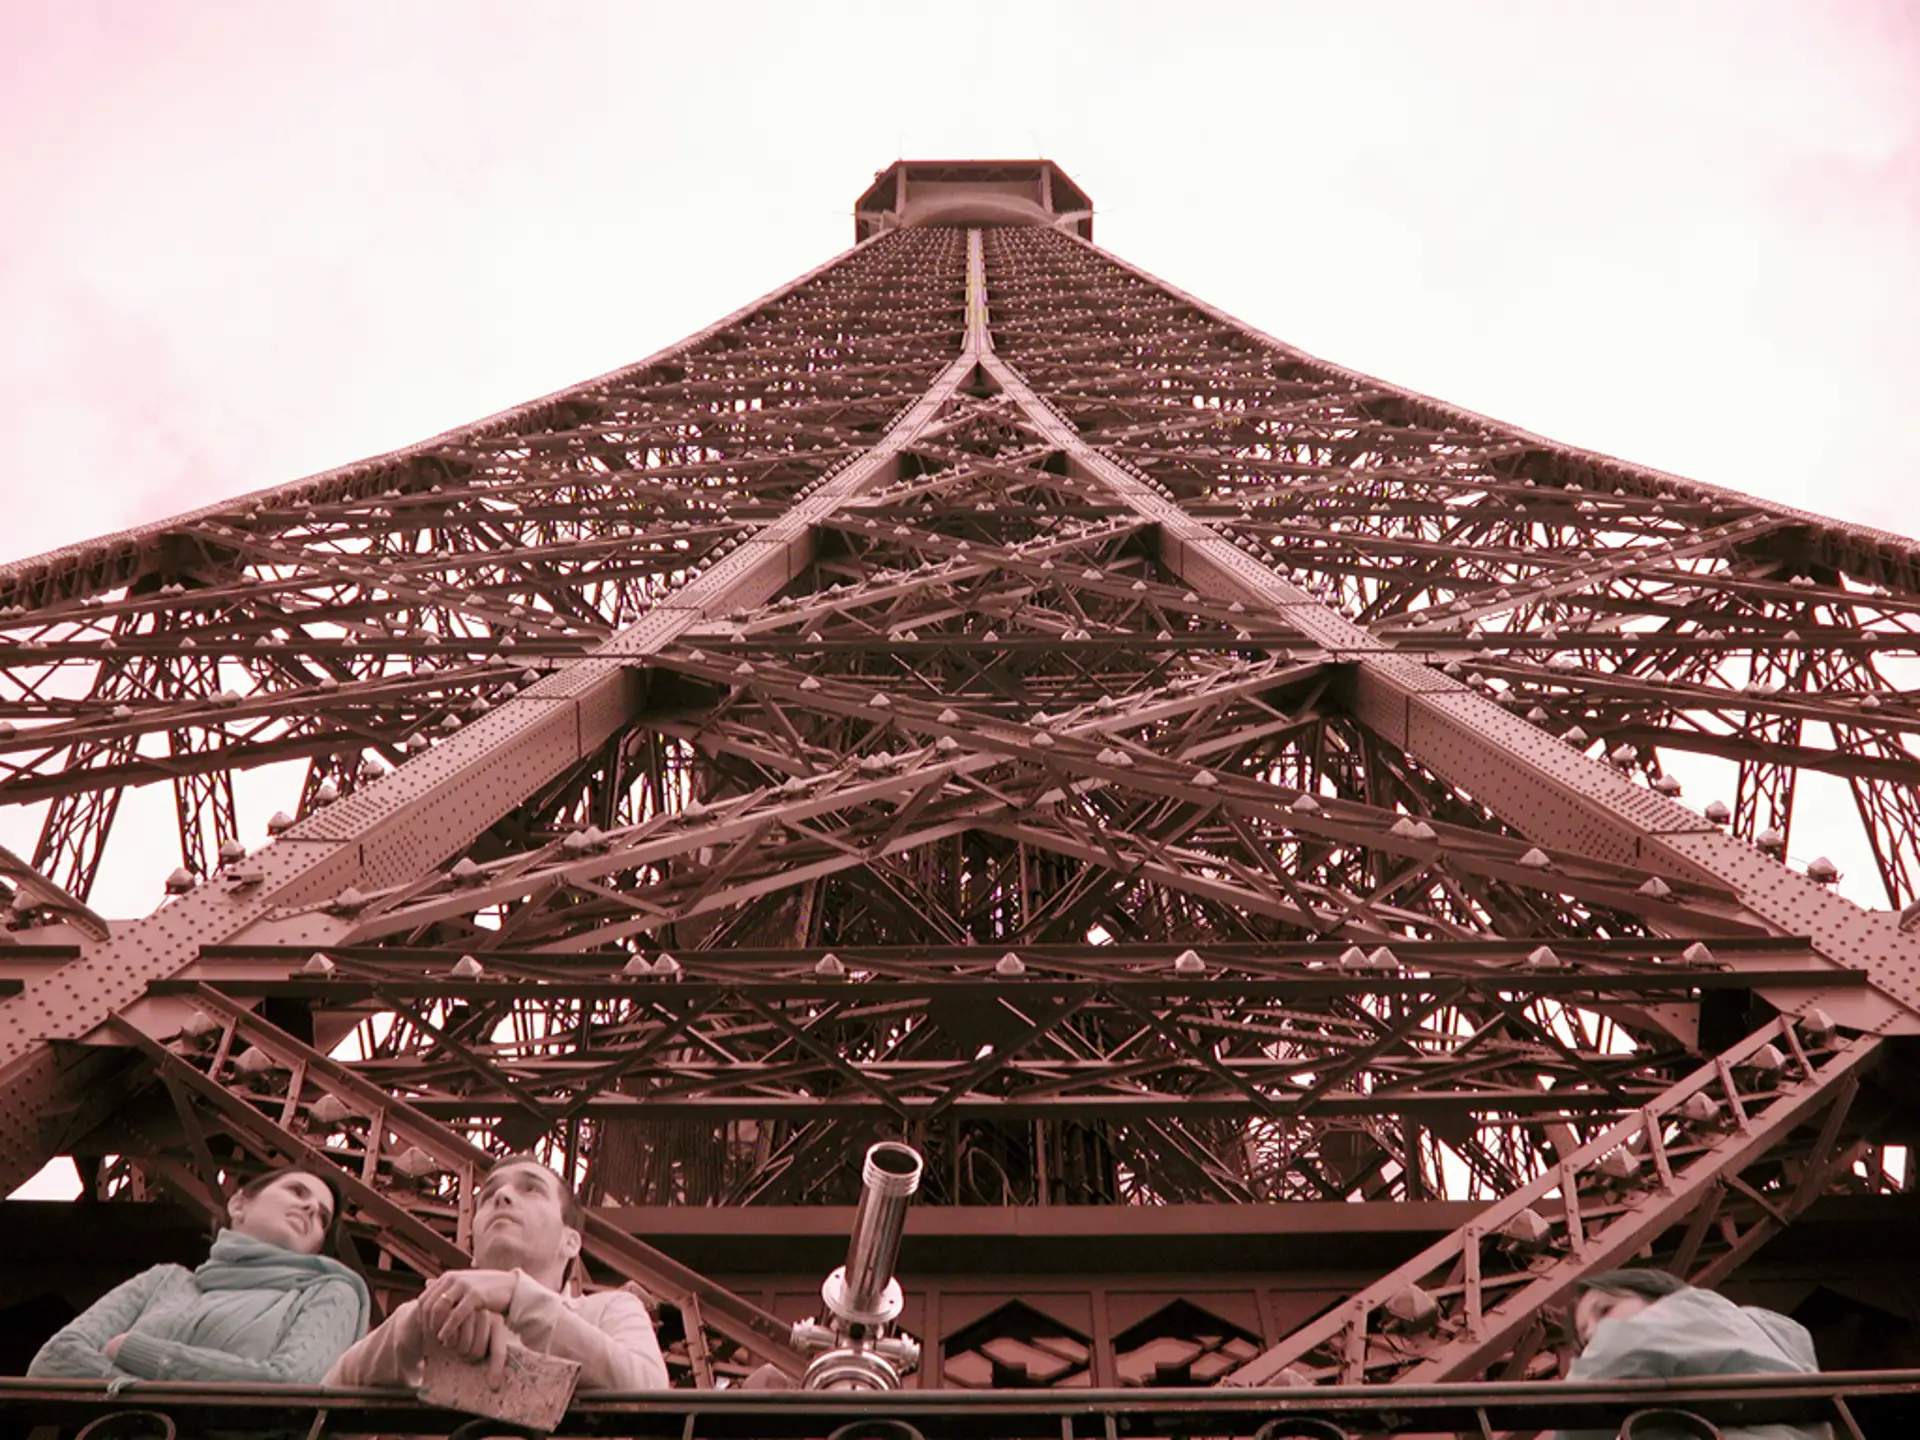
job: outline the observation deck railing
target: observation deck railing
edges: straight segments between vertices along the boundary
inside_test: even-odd
[[[845,1392],[698,1390],[598,1394],[577,1400],[553,1435],[654,1440],[939,1440],[1120,1440],[1124,1437],[1246,1437],[1250,1440],[1357,1440],[1361,1437],[1461,1435],[1485,1440],[1565,1429],[1614,1434],[1641,1412],[1682,1412],[1711,1426],[1827,1421],[1837,1440],[1920,1436],[1920,1369],[1795,1376],[1739,1376],[1597,1383],[1502,1383],[1273,1389],[1044,1390]],[[420,1403],[400,1392],[244,1385],[133,1384],[110,1397],[99,1383],[0,1378],[0,1436],[69,1440],[92,1429],[87,1440],[253,1434],[318,1438],[387,1435],[439,1437],[529,1433]],[[1666,1418],[1702,1437],[1717,1432]]]

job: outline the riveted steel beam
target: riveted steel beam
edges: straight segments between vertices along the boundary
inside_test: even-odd
[[[198,1008],[224,1026],[234,1066],[209,1076],[123,1018],[112,1022],[121,1036],[141,1050],[164,1077],[186,1088],[246,1142],[277,1158],[321,1164],[344,1174],[357,1211],[380,1225],[396,1251],[427,1274],[465,1262],[469,1236],[449,1236],[420,1220],[393,1190],[432,1173],[446,1178],[453,1215],[468,1218],[491,1158],[418,1109],[275,1027],[207,986],[192,992]],[[589,1255],[661,1298],[695,1293],[714,1327],[757,1356],[797,1375],[803,1364],[787,1343],[787,1326],[769,1313],[596,1216],[589,1216],[584,1235]],[[314,1143],[327,1129],[311,1117],[314,1104],[327,1096],[334,1104],[336,1121],[351,1117],[360,1142],[358,1155]],[[360,1164],[357,1177],[341,1165],[349,1156]],[[238,1063],[249,1052],[255,1056],[251,1067]],[[302,1118],[306,1122],[296,1132],[289,1122]]]
[[[951,401],[974,368],[984,325],[981,251],[977,231],[969,241],[966,339],[960,352],[884,434],[779,517],[584,658],[562,662],[554,673],[376,784],[303,821],[250,859],[245,883],[205,886],[86,949],[75,963],[0,1002],[0,1189],[19,1183],[51,1155],[77,1117],[49,1041],[82,1037],[141,995],[147,981],[173,973],[192,961],[202,944],[234,940],[262,927],[271,939],[331,940],[351,923],[321,910],[306,911],[297,922],[260,926],[277,909],[319,903],[350,888],[392,885],[418,876],[467,844],[531,791],[590,754],[631,718],[637,693],[628,666],[704,620],[773,593],[810,560],[814,524],[890,476],[898,455]],[[59,552],[5,573],[25,579],[78,560]]]
[[[1581,1275],[1615,1268],[1681,1224],[1815,1115],[1838,1107],[1838,1118],[1821,1132],[1806,1162],[1813,1174],[1762,1201],[1760,1224],[1768,1236],[1817,1194],[1834,1158],[1833,1143],[1859,1079],[1879,1056],[1880,1038],[1864,1035],[1829,1053],[1809,1055],[1800,1045],[1786,1016],[1753,1033],[1484,1211],[1457,1231],[1234,1371],[1226,1383],[1253,1386],[1275,1383],[1290,1366],[1311,1376],[1352,1384],[1388,1380],[1419,1384],[1474,1376],[1499,1359],[1546,1308],[1563,1302]],[[1439,1309],[1404,1326],[1388,1306],[1421,1285]],[[1711,1284],[1732,1267],[1702,1258],[1692,1237],[1680,1264],[1685,1272]],[[1740,1237],[1730,1247],[1741,1254],[1754,1248]]]
[[[1735,840],[1680,804],[1633,784],[1616,771],[1574,750],[1434,667],[1397,653],[1395,644],[1358,625],[1252,556],[1134,472],[1092,446],[1005,361],[990,352],[980,362],[1038,431],[1127,506],[1157,526],[1163,562],[1200,592],[1238,598],[1307,636],[1331,657],[1353,665],[1353,714],[1371,729],[1486,806],[1522,833],[1598,859],[1728,888],[1758,920],[1776,933],[1811,935],[1815,952],[1832,966],[1865,970],[1875,980],[1874,994],[1782,995],[1781,1004],[1802,1008],[1831,1001],[1846,1022],[1875,1027],[1888,1023],[1920,1032],[1920,937],[1900,933],[1891,914],[1871,913]]]
[[[0,565],[0,597],[17,602],[34,590],[49,595],[76,595],[125,583],[139,574],[144,560],[186,526],[227,516],[236,508],[253,504],[317,505],[375,493],[390,482],[395,469],[414,456],[430,456],[446,448],[481,440],[545,415],[577,394],[636,376],[743,322],[759,311],[836,269],[864,247],[858,244],[687,337],[635,363],[397,450],[298,480],[233,497],[168,518]]]

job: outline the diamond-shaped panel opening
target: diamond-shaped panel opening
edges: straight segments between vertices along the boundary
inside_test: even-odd
[[[1180,1298],[1114,1336],[1116,1375],[1123,1386],[1188,1386],[1212,1384],[1228,1372],[1261,1352],[1259,1337],[1189,1301]]]
[[[1084,1387],[1090,1385],[1091,1338],[1018,1301],[1011,1301],[948,1337],[942,1345],[945,1381],[950,1387],[975,1389]]]

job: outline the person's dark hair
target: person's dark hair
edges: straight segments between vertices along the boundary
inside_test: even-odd
[[[500,1158],[489,1168],[488,1177],[507,1167],[526,1165],[541,1169],[553,1176],[558,1190],[563,1225],[584,1233],[585,1211],[575,1192],[565,1179],[533,1153],[517,1152]]]
[[[1576,1291],[1596,1290],[1617,1295],[1632,1295],[1657,1300],[1689,1287],[1686,1281],[1666,1271],[1649,1268],[1631,1268],[1598,1273],[1576,1281]]]
[[[318,1181],[329,1191],[333,1204],[332,1213],[322,1241],[320,1253],[342,1260],[358,1270],[359,1262],[347,1233],[344,1199],[336,1176],[326,1173],[325,1167],[294,1165],[265,1171],[248,1181],[235,1192],[234,1198],[253,1198],[282,1177],[292,1174],[304,1175]]]

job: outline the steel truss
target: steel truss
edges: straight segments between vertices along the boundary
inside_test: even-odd
[[[94,1176],[104,1198],[165,1193],[208,1212],[247,1166],[305,1156],[343,1166],[360,1236],[396,1295],[457,1258],[486,1154],[537,1146],[606,1206],[847,1203],[857,1145],[896,1134],[926,1149],[929,1205],[1124,1206],[1479,1200],[1466,1226],[1325,1313],[1193,1345],[1181,1375],[1365,1383],[1553,1375],[1565,1348],[1550,1321],[1579,1273],[1640,1254],[1719,1281],[1821,1195],[1903,1189],[1874,1069],[1920,1014],[1919,939],[1781,861],[1805,770],[1845,781],[1893,907],[1914,899],[1917,570],[1914,543],[1582,453],[1298,354],[1049,225],[895,228],[649,361],[392,455],[0,570],[0,798],[40,817],[34,863],[6,855],[16,982],[0,996],[0,1171],[16,1182],[54,1153],[118,1157]],[[591,1257],[684,1317],[674,1360],[696,1382],[793,1357],[782,1317],[599,1217]],[[174,787],[183,865],[153,916],[108,927],[85,904],[102,868],[142,843],[114,829],[121,794],[160,781]],[[268,766],[287,798],[266,845],[241,846],[234,776]],[[1727,764],[1726,817],[1681,806],[1668,762],[1686,754]],[[944,1354],[1047,1383],[962,1326]],[[1107,1336],[1052,1383],[1118,1374]]]

